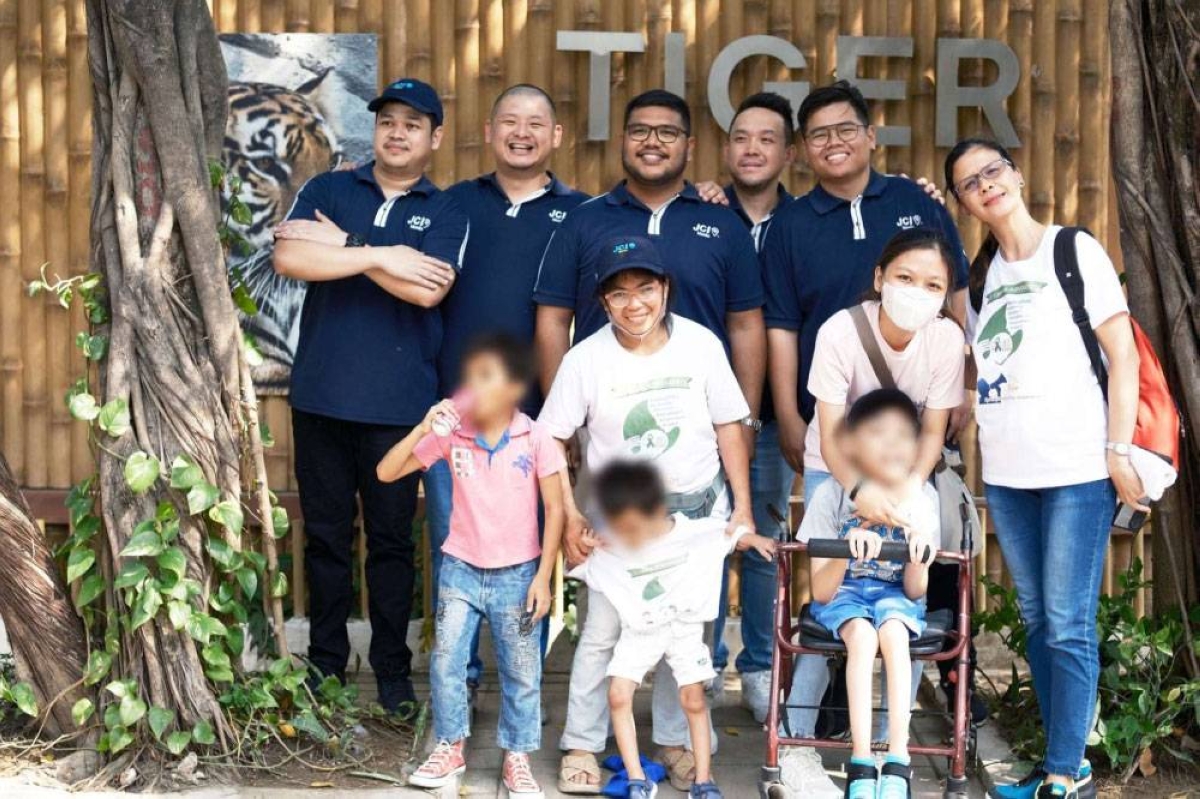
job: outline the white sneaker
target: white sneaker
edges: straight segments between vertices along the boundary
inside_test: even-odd
[[[781,780],[792,796],[804,799],[842,799],[843,793],[825,772],[819,753],[813,747],[780,747],[778,759],[781,771]]]
[[[770,701],[771,672],[765,670],[741,674],[741,705],[751,712],[756,722],[763,723],[767,717]]]

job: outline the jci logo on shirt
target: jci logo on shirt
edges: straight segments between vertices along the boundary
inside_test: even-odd
[[[406,220],[409,228],[418,231],[424,231],[431,225],[431,221],[427,216],[415,215]]]
[[[918,227],[922,224],[922,217],[918,214],[911,214],[913,215],[902,216],[897,219],[896,226],[904,230],[908,230]]]
[[[717,238],[719,237],[719,228],[714,225],[709,225],[701,223],[697,223],[693,228],[693,232],[698,236],[708,239]]]
[[[556,223],[560,223],[565,219],[567,215],[566,211],[559,209],[554,209],[549,212],[548,215],[551,220]]]

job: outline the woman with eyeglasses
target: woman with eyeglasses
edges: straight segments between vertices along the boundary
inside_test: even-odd
[[[648,460],[659,470],[668,493],[668,510],[696,519],[710,517],[728,520],[729,527],[754,529],[749,483],[749,452],[741,422],[750,411],[718,337],[700,324],[670,312],[671,281],[655,244],[647,237],[631,236],[608,241],[596,274],[597,300],[610,322],[566,352],[538,421],[565,445],[579,430],[586,431],[585,468],[594,475],[616,459]],[[621,628],[616,609],[601,593],[589,592],[587,613],[573,662],[567,719],[572,741],[604,741],[607,734],[606,674]],[[657,759],[666,763],[678,790],[691,789],[692,754],[669,743],[688,740],[687,724],[671,671],[660,666],[654,682],[654,740],[664,747]],[[599,768],[593,751],[567,749],[560,771],[559,790],[565,793],[599,793]],[[593,720],[600,729],[575,729],[583,719]]]
[[[951,149],[945,164],[946,182],[962,209],[987,227],[988,237],[972,265],[968,334],[978,372],[976,412],[986,497],[1027,630],[1028,659],[1047,740],[1043,761],[1023,781],[994,790],[1001,799],[1094,797],[1090,766],[1084,758],[1085,742],[1092,727],[1099,670],[1096,615],[1104,558],[1117,498],[1142,509],[1142,486],[1127,457],[1137,415],[1139,362],[1127,314],[1127,304],[1111,260],[1096,240],[1082,233],[1074,238],[1088,318],[1108,365],[1107,405],[1055,270],[1055,238],[1061,227],[1033,219],[1021,195],[1025,180],[1008,152],[997,142],[968,138]]]

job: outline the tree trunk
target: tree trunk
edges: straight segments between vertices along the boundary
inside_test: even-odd
[[[34,520],[4,457],[0,454],[0,575],[0,610],[9,642],[14,654],[18,678],[32,687],[44,722],[44,732],[51,736],[67,734],[75,729],[70,710],[77,700],[91,695],[81,682],[87,655],[84,627],[67,594],[57,565],[43,533]]]
[[[1196,294],[1200,279],[1200,197],[1196,171],[1200,124],[1200,6],[1174,0],[1120,0],[1109,7],[1113,72],[1112,157],[1121,227],[1121,241],[1131,308],[1151,339],[1163,363],[1189,435],[1184,437],[1180,481],[1161,503],[1154,517],[1154,598],[1157,608],[1196,603],[1200,576],[1200,451],[1196,437],[1200,423],[1200,306]]]

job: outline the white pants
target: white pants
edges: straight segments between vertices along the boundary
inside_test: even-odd
[[[586,590],[587,606],[581,634],[575,651],[570,680],[566,725],[560,741],[560,749],[599,753],[605,750],[610,727],[606,673],[621,631],[620,620],[615,608],[601,593],[588,591],[581,586],[580,600]],[[678,687],[665,660],[657,664],[653,687],[652,716],[652,740],[659,746],[691,748],[687,719],[680,705]],[[717,745],[717,738],[714,732],[711,736],[714,753]]]

